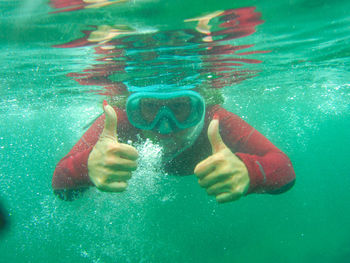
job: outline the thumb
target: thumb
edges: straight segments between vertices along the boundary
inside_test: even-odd
[[[226,146],[223,141],[220,134],[219,129],[219,119],[215,118],[210,122],[208,129],[208,136],[212,149],[213,154],[218,152],[226,148]]]
[[[103,137],[109,137],[109,138],[117,140],[117,116],[115,111],[112,106],[110,106],[104,99],[103,103],[103,107],[105,115],[105,120],[104,127],[103,131],[101,135]]]

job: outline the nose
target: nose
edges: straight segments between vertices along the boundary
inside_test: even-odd
[[[165,118],[163,118],[162,120],[161,118],[158,128],[158,132],[162,134],[169,134],[173,132],[173,129],[169,120]]]

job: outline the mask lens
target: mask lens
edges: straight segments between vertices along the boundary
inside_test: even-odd
[[[180,98],[167,99],[163,99],[145,98],[140,101],[140,111],[143,118],[147,123],[151,123],[155,118],[159,111],[161,107],[166,107],[170,109],[174,116],[179,122],[183,122],[189,118],[191,111],[191,100],[187,97],[178,97]]]
[[[165,106],[169,108],[171,110],[175,117],[179,122],[183,122],[189,118],[191,111],[191,102],[189,98],[187,97],[178,97],[180,98],[176,98],[166,101]]]
[[[156,116],[161,106],[162,106],[159,100],[157,99],[149,98],[145,98],[140,100],[140,112],[143,118],[148,124],[152,122]]]

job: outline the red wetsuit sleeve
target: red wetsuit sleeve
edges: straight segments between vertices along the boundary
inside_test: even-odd
[[[275,146],[264,136],[238,116],[218,106],[214,106],[211,113],[218,115],[220,122],[220,132],[225,143],[245,164],[248,170],[250,181],[248,193],[263,193],[265,192],[273,194],[281,193],[292,187],[295,181],[295,175],[293,167],[287,155],[285,154]]]
[[[87,187],[92,184],[88,176],[88,169],[87,164],[89,155],[97,141],[103,129],[104,121],[104,115],[101,115],[92,125],[86,132],[82,137],[74,146],[68,154],[57,164],[52,180],[52,186],[54,190],[71,189],[75,189]]]

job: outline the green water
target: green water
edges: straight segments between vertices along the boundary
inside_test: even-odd
[[[0,1],[2,16],[0,20],[0,118],[0,198],[8,213],[11,223],[10,228],[0,236],[0,262],[250,262],[296,262],[345,263],[350,261],[350,214],[349,210],[350,164],[348,160],[350,113],[349,69],[350,41],[350,2],[346,1],[252,1],[134,1],[116,6],[55,14],[46,1]],[[51,179],[56,163],[65,155],[84,132],[84,126],[101,113],[101,101],[105,97],[90,91],[102,90],[101,85],[81,85],[66,74],[81,73],[95,65],[105,63],[97,60],[100,56],[94,52],[93,46],[67,49],[51,47],[83,37],[82,30],[92,25],[126,25],[141,30],[143,35],[158,29],[158,45],[139,50],[135,46],[147,43],[147,38],[138,37],[139,33],[122,43],[137,43],[127,50],[126,64],[131,67],[127,73],[114,72],[115,79],[136,85],[172,84],[174,75],[178,84],[188,84],[201,66],[198,56],[203,44],[186,42],[182,34],[170,47],[163,32],[178,31],[196,26],[182,21],[215,11],[254,6],[264,22],[255,27],[255,33],[229,41],[235,45],[255,45],[248,51],[270,51],[251,55],[251,59],[262,60],[260,64],[244,64],[242,68],[259,72],[239,83],[230,82],[222,91],[225,97],[224,107],[248,121],[288,155],[293,163],[297,177],[296,185],[289,191],[281,195],[250,195],[234,203],[219,205],[201,189],[193,176],[177,177],[164,175],[153,148],[141,147],[140,167],[131,180],[127,193],[112,195],[92,189],[73,202],[64,202],[54,196],[51,189]],[[154,69],[154,60],[139,55],[150,55],[153,50],[157,51],[164,63],[163,67]],[[215,68],[207,68],[194,81],[205,81]],[[174,57],[173,48],[181,51],[182,58]],[[153,78],[149,71],[158,74],[159,79]]]

